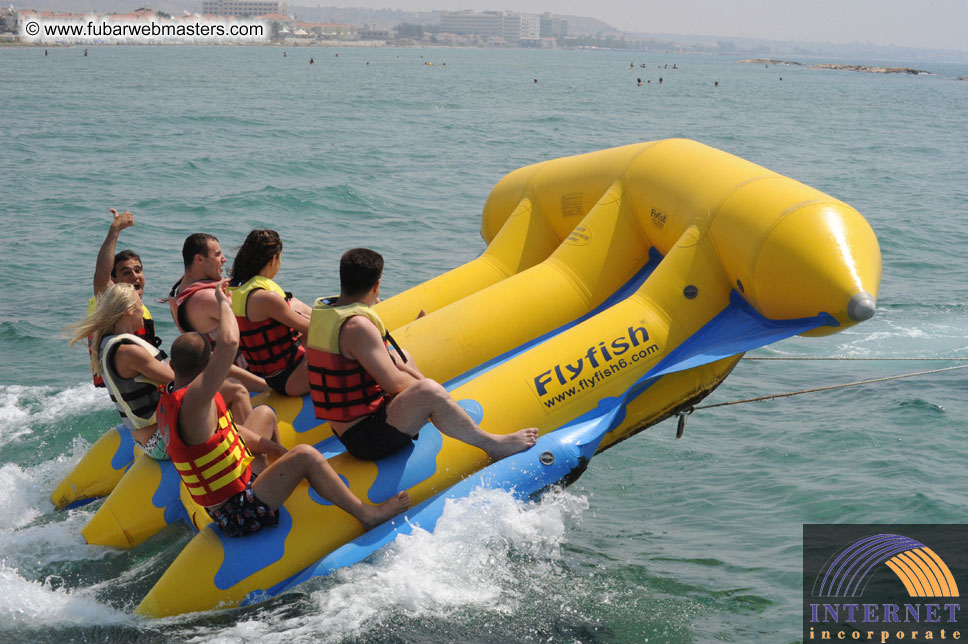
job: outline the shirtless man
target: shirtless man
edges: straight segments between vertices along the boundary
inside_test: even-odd
[[[372,307],[378,300],[384,258],[370,249],[352,249],[342,256],[340,266],[341,294],[335,302],[318,301],[313,308],[308,338],[311,393],[317,417],[329,420],[333,429],[350,454],[362,460],[377,460],[409,445],[428,419],[444,434],[480,448],[496,461],[535,445],[538,434],[537,428],[522,429],[508,434],[492,434],[481,429],[438,382],[422,376],[404,351],[393,357],[387,349],[388,332]]]
[[[185,269],[183,275],[171,288],[168,299],[172,317],[177,327],[184,333],[192,331],[198,332],[211,341],[217,340],[220,311],[214,290],[222,276],[223,265],[227,262],[217,238],[207,233],[196,233],[187,237],[183,245],[182,254]],[[263,392],[269,387],[262,378],[234,365],[229,375],[240,382],[251,392]]]
[[[239,330],[231,305],[231,295],[226,292],[227,280],[219,283],[213,293],[219,308],[219,339],[213,351],[199,333],[186,333],[172,344],[172,366],[175,377],[162,397],[158,412],[158,424],[168,451],[190,494],[209,514],[225,535],[231,537],[247,535],[278,522],[278,509],[302,480],[306,479],[317,494],[354,516],[368,531],[409,507],[411,497],[404,491],[378,506],[364,503],[350,491],[319,451],[302,443],[278,457],[256,478],[247,459],[249,448],[238,437],[245,432],[235,424],[218,391],[219,384],[229,372],[239,346]]]
[[[175,324],[184,333],[195,331],[204,335],[211,335],[217,330],[219,322],[219,308],[214,291],[215,287],[222,278],[222,269],[227,260],[224,255],[217,238],[205,233],[196,233],[187,237],[183,245],[182,254],[184,265],[184,274],[173,286],[169,294],[169,303]]]

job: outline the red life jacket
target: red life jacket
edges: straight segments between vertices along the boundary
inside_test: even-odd
[[[316,417],[322,419],[343,422],[348,422],[375,413],[388,402],[384,391],[358,361],[346,358],[339,354],[339,332],[346,320],[360,314],[372,320],[382,335],[386,336],[386,330],[381,320],[372,308],[361,304],[331,307],[321,297],[313,306],[308,341],[308,363],[310,391]]]
[[[220,393],[216,393],[214,400],[217,415],[218,425],[210,438],[200,445],[188,445],[184,443],[178,429],[178,415],[187,386],[173,392],[170,383],[161,396],[157,414],[158,427],[166,444],[166,449],[182,480],[193,499],[202,506],[209,507],[217,505],[245,490],[251,477],[251,463],[252,457],[240,435]]]
[[[256,290],[265,290],[278,294],[289,303],[292,296],[284,291],[272,280],[259,274],[242,284],[228,288],[233,295],[232,306],[240,330],[240,348],[248,370],[260,376],[271,376],[298,363],[306,353],[299,341],[298,331],[271,318],[258,322],[251,321],[246,315],[248,297]]]
[[[372,414],[380,410],[387,402],[385,392],[357,361],[348,359],[338,355],[310,348],[308,354],[309,383],[316,418],[341,422],[349,422]]]
[[[180,294],[178,290],[184,278],[180,278],[173,286],[166,301],[168,302],[173,320],[181,333],[196,331],[188,322],[181,307],[191,296],[201,290],[214,288],[219,284],[218,280],[202,280],[194,282],[186,287]]]

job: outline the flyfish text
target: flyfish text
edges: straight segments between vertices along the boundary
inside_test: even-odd
[[[573,362],[558,364],[534,377],[533,382],[539,397],[547,395],[549,385],[556,382],[560,385],[576,382],[583,389],[595,387],[599,382],[626,367],[629,361],[620,357],[631,351],[633,362],[659,351],[657,344],[649,344],[649,334],[643,326],[629,326],[626,333],[608,342],[603,341],[589,347],[585,353]]]

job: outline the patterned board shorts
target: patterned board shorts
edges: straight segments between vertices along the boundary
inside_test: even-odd
[[[167,453],[165,444],[160,430],[156,430],[149,439],[142,446],[143,451],[151,458],[157,460],[171,460]]]
[[[233,537],[248,535],[258,531],[264,527],[274,526],[278,524],[278,512],[270,510],[253,492],[252,485],[256,476],[252,476],[245,490],[228,499],[223,505],[214,510],[207,510],[211,518],[226,536]]]

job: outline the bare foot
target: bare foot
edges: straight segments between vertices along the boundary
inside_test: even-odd
[[[491,449],[486,450],[489,456],[494,460],[499,460],[527,449],[534,445],[538,437],[538,428],[531,427],[506,435],[493,435],[495,444]]]
[[[366,530],[372,529],[409,508],[411,504],[411,500],[407,491],[402,491],[392,498],[376,506],[364,505],[363,516],[358,517]]]

